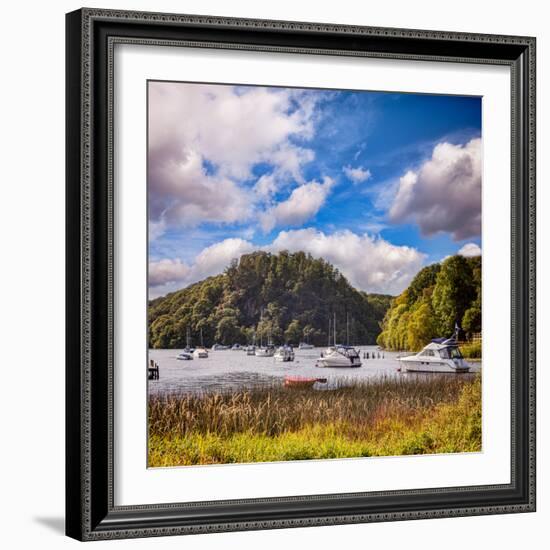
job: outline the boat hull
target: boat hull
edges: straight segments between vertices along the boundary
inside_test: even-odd
[[[281,356],[275,355],[274,357],[277,362],[290,362],[294,361],[294,357],[288,356]]]
[[[445,361],[433,361],[433,362],[413,360],[399,359],[402,370],[408,372],[431,373],[465,373],[469,372],[470,368],[468,365],[456,365],[451,362]]]
[[[287,388],[311,388],[317,382],[316,378],[303,379],[295,378],[286,378],[283,385]]]
[[[353,364],[350,363],[346,364],[340,364],[333,362],[324,362],[318,361],[316,365],[319,368],[357,368],[362,366],[362,364],[361,363]]]
[[[341,359],[337,357],[324,357],[317,360],[316,366],[322,368],[356,368],[361,367],[362,363],[360,362],[352,362],[346,358]]]
[[[255,356],[258,357],[273,357],[274,355],[274,351],[268,350],[256,350],[255,352]]]

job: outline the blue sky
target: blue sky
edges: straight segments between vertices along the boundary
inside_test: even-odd
[[[255,250],[303,249],[336,264],[354,285],[368,291],[397,293],[403,290],[419,268],[464,249],[468,255],[481,253],[481,99],[477,97],[443,96],[378,92],[320,90],[151,82],[149,86],[149,158],[148,187],[150,211],[149,274],[151,296],[160,295],[222,271],[231,258]]]

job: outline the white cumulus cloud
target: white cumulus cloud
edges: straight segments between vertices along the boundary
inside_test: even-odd
[[[168,292],[182,288],[213,275],[223,272],[233,259],[238,259],[244,254],[249,253],[257,248],[251,243],[241,238],[228,238],[205,248],[199,253],[192,264],[188,265],[178,259],[174,260],[165,259],[149,262],[149,294],[151,298],[162,295]]]
[[[343,171],[348,178],[355,184],[357,184],[366,181],[372,177],[372,173],[369,169],[365,169],[361,166],[354,168],[349,165],[343,167]]]
[[[355,288],[371,292],[397,294],[404,290],[422,266],[425,255],[411,247],[394,245],[383,239],[365,234],[359,235],[347,230],[328,235],[316,229],[309,228],[281,232],[272,244],[267,248],[275,252],[282,250],[310,252],[314,257],[323,258],[337,267]]]
[[[482,253],[481,248],[475,243],[467,243],[463,246],[462,246],[458,252],[458,254],[463,256],[466,257],[471,257],[480,256]]]
[[[334,183],[333,179],[325,177],[322,182],[312,181],[298,187],[294,189],[287,200],[280,202],[260,215],[260,221],[263,230],[267,232],[280,225],[293,226],[299,225],[313,218],[325,203],[326,200]]]
[[[165,285],[172,283],[179,283],[186,280],[190,270],[188,266],[179,259],[164,259],[154,262],[149,262],[148,282],[150,287],[153,287]]]
[[[314,228],[281,231],[273,242],[264,246],[257,246],[246,240],[238,238],[225,239],[204,249],[189,266],[178,260],[163,260],[149,263],[149,293],[151,298],[182,288],[210,276],[223,272],[233,259],[238,259],[244,254],[259,250],[275,253],[285,250],[292,252],[303,251],[317,258],[323,258],[339,269],[352,285],[359,289],[371,292],[398,294],[404,290],[421,267],[426,255],[411,247],[394,245],[383,239],[365,234],[359,235],[347,230],[328,235]]]
[[[269,194],[278,181],[291,178],[298,183],[303,181],[301,173],[302,166],[313,159],[314,151],[298,145],[291,138],[306,140],[313,136],[316,100],[314,95],[298,90],[257,87],[246,88],[230,86],[159,82],[151,82],[149,86],[149,119],[148,184],[151,221],[158,224],[163,221],[170,226],[192,226],[204,222],[229,222],[246,221],[252,215],[254,196],[242,182],[253,177],[252,170],[257,163],[266,163],[272,172],[272,182],[263,182],[259,187],[260,194]]]
[[[441,232],[450,232],[455,240],[461,240],[481,234],[481,212],[482,146],[480,138],[476,138],[463,145],[455,145],[445,142],[436,145],[430,158],[417,171],[409,171],[401,177],[398,189],[389,212],[390,219],[395,222],[414,221],[418,224],[423,234],[428,236]]]

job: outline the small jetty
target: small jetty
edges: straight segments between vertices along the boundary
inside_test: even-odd
[[[150,362],[148,369],[148,379],[151,380],[158,380],[159,378],[159,365],[155,361],[151,359]]]

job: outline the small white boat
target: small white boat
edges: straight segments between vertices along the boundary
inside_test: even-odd
[[[260,346],[255,348],[255,352],[254,353],[256,357],[274,357],[275,349],[272,343],[271,338],[271,332],[269,332],[267,346],[263,346],[263,336],[264,335],[260,334]],[[260,321],[264,320],[263,319],[263,308],[261,311]]]
[[[231,348],[232,351],[242,351],[243,349],[243,348],[240,344],[236,343]]]
[[[256,348],[254,345],[250,345],[246,347],[246,352],[248,356],[254,356],[255,354]]]
[[[281,362],[290,362],[294,361],[295,355],[293,349],[289,346],[281,346],[275,351],[274,356],[274,360]]]
[[[213,351],[219,351],[228,350],[229,348],[229,346],[218,344],[217,343],[213,345],[211,349]]]
[[[419,352],[413,355],[398,358],[402,370],[409,372],[462,373],[470,371],[470,365],[466,362],[461,353],[458,346],[458,334],[459,328],[455,325],[455,333],[449,338],[438,338],[434,339]]]
[[[314,347],[312,344],[301,342],[298,347],[298,349],[303,350],[307,350],[314,349]]]
[[[183,351],[176,356],[176,359],[181,360],[193,360],[193,356],[192,354],[185,351]]]
[[[258,357],[273,357],[275,353],[275,349],[273,346],[269,345],[265,347],[262,346],[255,349],[255,356]]]
[[[194,350],[193,355],[196,358],[208,358],[208,351],[203,347],[198,347]]]
[[[340,345],[329,349],[317,360],[316,366],[324,368],[350,368],[361,367],[361,361],[360,356],[356,349],[351,346],[346,346]]]

